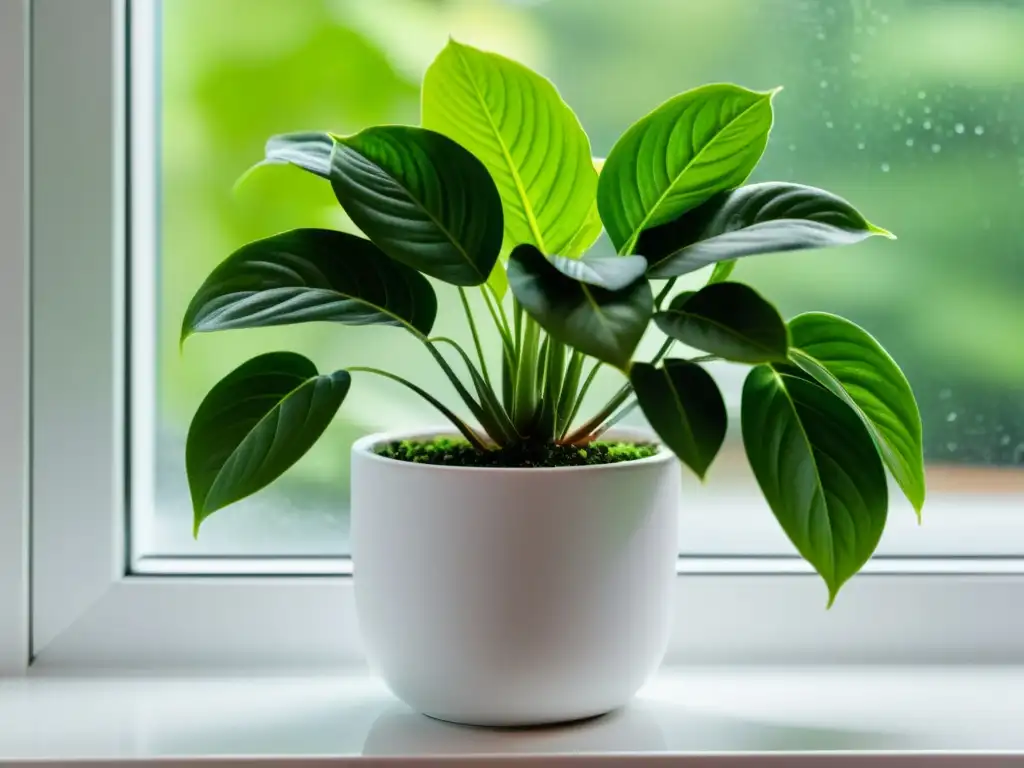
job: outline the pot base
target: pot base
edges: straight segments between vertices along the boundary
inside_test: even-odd
[[[540,729],[581,724],[599,719],[624,708],[620,706],[611,708],[603,708],[599,711],[587,714],[569,714],[564,716],[544,717],[537,719],[526,718],[510,720],[506,717],[489,718],[485,717],[475,717],[471,715],[443,715],[427,713],[421,713],[424,717],[444,723],[463,727],[506,730]]]

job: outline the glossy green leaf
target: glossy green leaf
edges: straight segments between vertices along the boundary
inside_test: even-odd
[[[777,372],[766,364],[755,367],[747,377],[742,396],[742,434],[748,459],[761,489],[778,522],[804,559],[821,575],[827,585],[830,606],[842,585],[867,562],[879,542],[886,520],[888,501],[885,473],[874,442],[857,414],[841,399],[816,383]]]
[[[232,254],[211,273],[190,303],[183,322],[181,337],[183,342],[191,333],[323,321],[355,325],[381,324],[405,326],[418,333],[429,334],[437,314],[437,305],[433,287],[420,273],[390,259],[372,243],[354,235],[331,230],[297,229],[250,243]]]
[[[265,147],[265,158],[254,166],[290,164],[326,179],[330,178],[330,166],[334,140],[328,133],[309,131],[276,135],[267,140]]]
[[[511,254],[508,267],[509,281],[513,294],[528,314],[554,338],[586,354],[625,370],[636,347],[642,337],[653,311],[653,296],[648,282],[643,277],[619,290],[611,291],[576,280],[562,272],[537,249],[529,245],[520,245]]]
[[[723,282],[708,285],[695,293],[682,293],[673,300],[668,310],[655,314],[654,319],[659,328],[668,336],[689,346],[734,362],[751,363],[786,361],[789,343],[786,325],[776,309],[753,289],[741,283]]]
[[[664,278],[687,274],[710,264],[752,255],[854,244],[874,235],[893,237],[890,233],[871,224],[847,201],[822,189],[791,183],[770,182],[750,185],[718,194],[699,207],[684,214],[674,221],[643,232],[635,249],[650,261],[650,276]]]
[[[498,258],[502,240],[503,216],[497,189],[482,162],[449,138],[437,132],[406,126],[378,126],[348,137],[337,137],[331,165],[331,182],[336,196],[350,218],[383,251],[396,260],[440,280],[460,286],[475,286],[486,282]]]
[[[789,324],[792,341],[791,361],[821,384],[845,400],[857,412],[873,437],[887,467],[919,515],[926,496],[923,450],[922,421],[911,387],[899,367],[872,336],[848,320],[827,313],[808,313],[795,317]]]
[[[632,253],[642,231],[671,221],[720,192],[737,186],[748,177],[763,153],[772,123],[771,93],[758,93],[734,85],[717,84],[700,87],[672,98],[630,127],[615,144],[601,172],[598,190],[598,205],[605,228],[619,253]]]
[[[582,256],[596,241],[600,236],[603,230],[603,226],[598,208],[595,188],[595,195],[587,215],[584,221],[570,243],[563,252],[566,257],[575,258]],[[595,171],[599,174],[604,164],[604,159],[595,157],[592,160]]]
[[[644,275],[647,267],[646,260],[639,256],[588,256],[578,259],[555,256],[549,258],[550,263],[563,274],[576,280],[612,291],[617,291],[633,283]]]
[[[496,183],[504,210],[505,242],[506,252],[523,243],[531,243],[545,254],[567,255],[574,240],[579,249],[577,236],[586,221],[597,191],[597,173],[591,161],[589,140],[570,108],[564,103],[552,83],[517,62],[451,40],[425,73],[422,91],[422,125],[451,137],[481,160]]]
[[[345,370],[321,376],[312,362],[296,353],[276,352],[259,356],[243,364],[219,382],[204,399],[192,421],[186,442],[186,466],[194,513],[194,531],[197,535],[200,524],[213,513],[264,488],[299,460],[320,437],[338,410],[350,387],[350,376]]]
[[[641,408],[651,426],[666,445],[702,479],[723,444],[727,428],[727,413],[723,398],[714,380],[700,365],[685,360],[669,358],[657,368],[647,363],[634,363],[630,371],[630,379]]]

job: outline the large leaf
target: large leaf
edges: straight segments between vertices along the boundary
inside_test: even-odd
[[[297,229],[252,242],[232,254],[211,273],[190,303],[183,321],[181,341],[192,333],[320,321],[327,321],[353,325],[381,324],[405,326],[421,334],[429,334],[437,312],[436,298],[430,282],[416,271],[390,259],[371,242],[353,235],[330,230]]]
[[[488,278],[497,261],[502,241],[502,208],[496,187],[482,163],[451,139],[433,131],[407,126],[379,126],[348,137],[338,137],[332,159],[331,180],[335,194],[350,218],[373,242],[394,259],[438,279],[460,286],[482,285]]]
[[[493,177],[503,201],[506,251],[522,243],[531,243],[544,253],[565,255],[579,250],[581,239],[576,237],[585,224],[596,193],[598,175],[591,161],[589,140],[569,107],[564,103],[551,82],[518,63],[498,55],[450,41],[424,75],[422,95],[422,125],[449,136],[479,158]]]
[[[792,341],[791,359],[800,368],[851,405],[861,418],[874,438],[886,465],[919,515],[925,499],[925,485],[922,426],[919,410],[909,383],[899,367],[872,336],[848,320],[825,313],[808,313],[795,317],[789,324]]]
[[[615,144],[601,172],[598,190],[598,204],[604,225],[616,249],[621,253],[632,253],[642,231],[673,220],[721,191],[738,186],[748,177],[763,153],[772,123],[771,93],[758,93],[734,85],[717,84],[700,87],[672,98],[630,127]]]
[[[684,214],[674,221],[643,232],[635,249],[650,260],[650,277],[664,278],[687,274],[710,264],[751,255],[854,244],[874,235],[893,237],[890,233],[871,224],[847,201],[822,189],[792,183],[769,182],[749,185],[718,194],[699,207]]]
[[[744,363],[783,362],[787,359],[788,337],[786,325],[776,309],[753,289],[741,283],[721,282],[708,285],[695,293],[681,293],[673,300],[668,310],[656,314],[653,319],[665,334],[689,346],[731,361]]]
[[[600,236],[603,230],[603,226],[598,208],[595,188],[595,195],[587,215],[584,221],[570,243],[563,252],[566,257],[576,258],[584,254]],[[604,165],[605,159],[596,157],[591,159],[595,170],[599,174]]]
[[[685,360],[669,358],[665,360],[659,369],[648,363],[634,363],[630,370],[630,379],[640,405],[649,423],[664,443],[689,467],[702,479],[723,444],[727,428],[727,413],[723,398],[713,379],[700,365]]]
[[[552,256],[549,260],[554,267],[563,274],[576,280],[613,291],[619,290],[633,283],[646,273],[646,260],[640,256],[587,256],[578,259],[558,256]]]
[[[644,332],[653,311],[653,298],[649,283],[643,277],[619,290],[611,291],[576,280],[560,271],[539,251],[531,245],[521,245],[512,252],[508,266],[509,282],[513,294],[529,315],[554,338],[582,352],[624,370],[628,367],[631,357]]]
[[[747,377],[742,396],[742,432],[746,452],[757,481],[773,513],[801,555],[813,566],[827,584],[830,606],[842,585],[864,565],[876,548],[885,524],[888,502],[885,472],[874,442],[856,413],[841,399],[816,383],[777,372],[766,364],[755,367]]]
[[[194,513],[194,530],[197,535],[200,524],[213,513],[264,488],[299,460],[319,438],[338,410],[350,387],[350,376],[345,370],[321,376],[312,362],[296,353],[276,352],[259,356],[243,364],[219,382],[204,399],[192,421],[186,443],[186,466]]]

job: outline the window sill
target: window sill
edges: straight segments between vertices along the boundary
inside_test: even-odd
[[[543,764],[587,765],[594,756],[600,765],[634,764],[645,756],[658,765],[861,765],[872,766],[942,764],[959,766],[1024,764],[1024,698],[1024,667],[844,667],[667,668],[661,671],[628,709],[580,725],[536,730],[496,731],[452,726],[415,715],[389,695],[381,683],[364,672],[261,676],[51,676],[40,674],[0,682],[0,761],[46,761],[57,763],[81,759],[171,760],[193,765],[204,757],[241,764],[271,757],[318,757],[317,763],[351,764],[365,756],[392,757],[387,765],[407,764],[403,757],[458,756],[494,765],[496,755],[514,759],[543,758]]]

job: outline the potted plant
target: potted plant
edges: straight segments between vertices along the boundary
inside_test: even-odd
[[[742,395],[741,426],[746,453],[770,509],[802,557],[823,577],[830,606],[840,588],[872,555],[886,523],[888,470],[919,513],[925,496],[920,417],[911,389],[896,364],[867,332],[834,314],[806,313],[787,321],[754,288],[728,279],[737,259],[764,253],[850,244],[886,233],[833,193],[792,183],[744,184],[767,146],[775,95],[727,84],[705,85],[670,99],[626,130],[604,162],[593,160],[587,134],[549,81],[511,60],[451,41],[425,73],[421,126],[379,125],[349,136],[307,132],[272,137],[264,163],[290,163],[324,178],[363,236],[320,229],[292,230],[242,246],[212,272],[187,308],[181,334],[307,322],[390,325],[411,334],[442,369],[471,418],[462,418],[434,393],[389,372],[357,365],[324,374],[298,353],[278,352],[258,356],[227,375],[206,397],[192,421],[185,454],[197,530],[207,516],[271,483],[308,451],[340,408],[354,376],[384,377],[421,395],[451,423],[436,432],[366,436],[352,452],[352,540],[357,608],[369,658],[398,696],[428,715],[467,723],[515,725],[566,720],[599,714],[625,704],[661,661],[668,640],[681,500],[677,459],[703,479],[725,438],[728,418],[722,396],[703,364],[717,359],[751,366]],[[431,336],[441,284],[465,310],[473,353],[453,339]],[[624,377],[620,391],[596,412],[580,414],[582,400],[601,366]],[[493,322],[500,340],[501,369],[489,370],[478,323]],[[613,427],[638,404],[657,437]],[[677,277],[711,266],[705,287],[671,295]],[[633,359],[642,336],[650,330],[666,337],[650,360]],[[616,253],[590,253],[603,229]],[[467,294],[478,290],[487,313],[476,317]],[[674,343],[697,352],[669,356]]]

